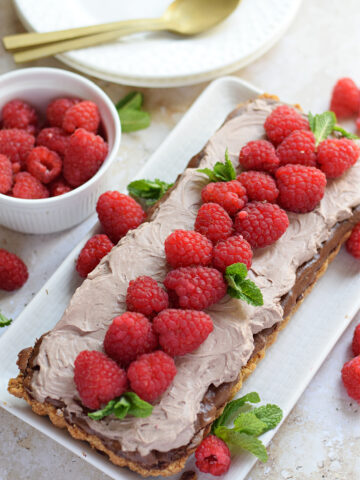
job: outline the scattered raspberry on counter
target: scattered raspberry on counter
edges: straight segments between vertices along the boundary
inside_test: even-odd
[[[338,119],[346,118],[358,113],[360,108],[360,95],[359,90],[353,80],[349,78],[345,77],[338,80],[333,88],[331,101],[330,108],[336,115]]]
[[[39,146],[32,149],[27,156],[26,163],[27,171],[44,184],[48,184],[58,177],[62,169],[62,160],[56,152],[50,150],[46,147],[42,146]]]
[[[220,476],[226,473],[229,469],[231,461],[231,454],[229,449],[225,442],[216,436],[214,435],[208,435],[197,448],[195,452],[196,466],[201,472],[208,473],[215,476]]]
[[[65,131],[69,133],[73,133],[77,129],[81,128],[88,131],[88,132],[95,133],[97,132],[100,122],[100,116],[97,105],[93,102],[88,100],[84,100],[73,105],[68,109],[66,111],[63,118],[62,127]]]
[[[195,231],[176,230],[168,236],[165,241],[165,253],[168,264],[173,268],[197,265],[207,266],[211,262],[213,246],[210,240],[203,235]]]
[[[156,351],[149,354],[142,355],[136,360],[130,364],[127,373],[131,388],[139,397],[148,402],[152,402],[155,400],[167,390],[176,374],[176,367],[173,358],[162,351]]]
[[[268,139],[276,146],[280,144],[283,140],[295,130],[308,130],[310,129],[308,120],[293,108],[286,105],[283,105],[276,107],[266,119],[264,126]]]
[[[13,196],[17,198],[30,199],[38,199],[45,198],[49,197],[49,192],[45,185],[44,185],[36,178],[28,172],[18,172],[14,177],[14,185],[12,191]]]
[[[106,234],[97,234],[90,238],[86,243],[80,253],[76,265],[76,269],[80,276],[84,278],[97,266],[102,258],[111,250],[114,245]]]
[[[126,390],[128,385],[126,372],[121,368],[111,359],[103,353],[96,351],[88,351],[86,350],[79,353],[75,360],[74,377],[75,384],[83,404],[90,409],[97,410],[103,405],[107,403],[114,398],[122,395]]]
[[[8,129],[13,129],[13,128],[26,130],[28,133],[35,134],[38,121],[38,117],[35,109],[31,105],[24,101],[18,99],[14,99],[5,104],[2,110],[2,114],[3,128]]]
[[[360,356],[356,356],[356,357],[349,361],[345,363],[342,369],[341,374],[343,383],[346,390],[349,396],[354,399],[360,404]]]
[[[240,235],[235,235],[225,240],[218,242],[213,251],[213,266],[217,269],[224,273],[227,267],[235,263],[244,263],[249,270],[252,262],[252,250],[250,244]]]
[[[240,166],[246,170],[265,171],[273,173],[279,165],[279,160],[276,154],[275,147],[268,140],[255,140],[247,143],[240,151],[239,160]]]
[[[233,224],[232,220],[224,208],[215,203],[205,203],[200,208],[197,215],[195,223],[195,230],[208,238],[214,244],[221,240],[224,240],[233,234]]]
[[[360,325],[359,323],[355,329],[352,342],[352,351],[354,355],[355,356],[356,356],[360,355]]]
[[[353,165],[355,164],[360,154],[360,150],[356,143],[349,139],[345,138],[339,139],[327,139],[320,143],[318,147],[317,160],[320,168],[328,178],[335,178],[340,176]]]
[[[197,349],[206,339],[213,330],[213,324],[211,318],[205,312],[194,310],[166,309],[159,313],[153,321],[153,326],[155,331],[159,336],[159,342],[164,352],[171,356],[175,356],[184,355]]]
[[[353,256],[358,259],[360,259],[360,223],[358,223],[353,229],[351,234],[349,238],[346,243],[346,248],[349,253]]]
[[[141,224],[145,217],[145,214],[142,208],[135,200],[128,196],[115,191],[107,191],[99,197],[96,208],[100,222],[103,227],[105,232],[113,242],[115,244],[131,229],[137,228]]]
[[[0,289],[8,291],[12,291],[22,287],[28,278],[28,271],[26,266],[24,262],[16,255],[4,249],[0,249]]]
[[[271,203],[275,203],[277,198],[279,194],[276,184],[272,176],[266,173],[258,171],[250,171],[243,172],[237,176],[237,180],[245,187],[247,195],[249,201],[266,201]]]
[[[229,215],[234,215],[245,205],[247,201],[246,191],[239,181],[234,180],[226,182],[213,182],[208,184],[202,189],[201,196],[203,203],[216,203],[222,206],[227,211]]]
[[[286,137],[277,148],[277,154],[281,165],[293,164],[297,164],[316,167],[315,138],[313,132],[305,130],[295,130]]]
[[[251,202],[240,212],[237,215],[235,219],[235,228],[249,243],[254,248],[261,248],[270,245],[280,238],[285,232],[289,225],[289,221],[286,212],[277,205],[268,203],[256,202]]]
[[[158,345],[158,341],[150,322],[143,314],[134,312],[126,312],[121,315],[114,318],[106,333],[104,341],[104,347],[106,354],[125,368],[140,355],[154,351]]]
[[[49,103],[46,110],[46,116],[49,123],[52,127],[57,127],[62,128],[63,120],[64,120],[64,116],[68,109],[80,101],[80,99],[74,98],[58,98]]]
[[[65,131],[60,128],[56,127],[48,127],[50,128],[45,128],[40,131],[36,138],[36,145],[46,147],[50,150],[57,152],[60,156],[64,156],[67,148],[69,139],[69,135]]]
[[[12,165],[10,161],[6,155],[0,154],[0,193],[4,194],[8,193],[11,189],[13,182],[13,174]]]
[[[314,167],[310,167],[301,165],[290,164],[285,166],[280,167],[275,174],[278,188],[280,193],[279,194],[278,202],[286,210],[298,213],[304,213],[312,211],[323,197],[325,192],[326,182],[325,174],[320,170]]]
[[[168,291],[171,302],[174,307],[179,307],[185,309],[203,310],[213,304],[218,302],[225,296],[227,289],[223,276],[217,269],[207,267],[197,266],[195,267],[184,267],[173,270],[168,273],[165,279],[164,284]]]
[[[159,286],[155,280],[147,276],[141,276],[130,282],[127,290],[126,301],[127,307],[129,311],[133,311],[141,313],[149,318],[151,318],[169,306],[169,300],[167,292]]]

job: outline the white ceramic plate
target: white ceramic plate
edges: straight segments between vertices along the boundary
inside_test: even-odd
[[[117,83],[124,83],[129,85],[154,87],[183,85],[202,82],[239,69],[264,53],[282,36],[294,17],[302,0],[242,0],[235,12],[224,22],[212,30],[195,37],[182,38],[165,32],[140,34],[132,37],[124,38],[112,43],[62,54],[57,57],[69,65],[88,74]],[[129,2],[114,0],[63,0],[14,0],[20,19],[28,30],[43,32],[126,19],[136,18],[159,17],[171,2],[170,0],[133,0]]]
[[[342,251],[331,265],[304,302],[256,370],[246,382],[239,395],[251,391],[258,391],[263,401],[280,405],[286,417],[360,306],[360,282],[359,267],[346,252]],[[121,480],[140,479],[136,474],[114,466],[105,457],[98,454],[81,442],[74,441],[67,433],[54,427],[49,420],[33,414],[25,402],[17,399],[7,393],[6,388],[9,378],[17,376],[18,371],[16,365],[17,354],[22,348],[33,345],[36,339],[55,325],[60,318],[72,294],[80,282],[74,268],[74,261],[83,245],[84,239],[68,257],[9,329],[0,337],[0,404],[7,410],[60,443],[114,479]],[[211,135],[221,124],[229,112],[239,103],[255,97],[261,92],[250,85],[235,78],[227,77],[215,81],[206,89],[140,172],[137,178],[161,178],[170,182],[183,170],[191,157],[201,149]],[[244,454],[234,458],[226,479],[231,480],[244,479],[256,461],[254,457]],[[275,434],[274,430],[262,436],[262,440],[267,444]],[[206,475],[199,474],[199,480],[208,480]],[[174,159],[169,163],[168,158]]]

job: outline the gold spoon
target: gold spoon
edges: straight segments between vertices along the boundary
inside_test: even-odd
[[[162,17],[114,22],[104,24],[43,33],[25,33],[3,37],[3,43],[6,50],[27,49],[14,53],[14,60],[18,63],[29,61],[49,56],[67,51],[95,45],[113,40],[125,35],[146,31],[156,31],[165,30],[185,36],[198,34],[211,28],[223,21],[236,9],[241,0],[175,0],[167,8]],[[36,48],[30,47],[44,45]]]

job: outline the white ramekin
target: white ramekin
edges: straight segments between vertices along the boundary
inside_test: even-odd
[[[96,202],[105,185],[104,178],[108,169],[118,153],[121,135],[120,121],[116,110],[110,98],[97,86],[89,80],[79,75],[65,70],[53,68],[27,68],[14,71],[0,76],[0,109],[10,100],[17,98],[27,101],[35,107],[40,112],[44,114],[48,103],[55,98],[65,96],[78,97],[90,100],[96,103],[99,109],[109,148],[108,154],[103,164],[97,173],[84,184],[68,193],[60,196],[44,199],[20,199],[0,194],[0,224],[11,229],[25,233],[41,234],[59,231],[69,228],[81,222],[95,211]]]

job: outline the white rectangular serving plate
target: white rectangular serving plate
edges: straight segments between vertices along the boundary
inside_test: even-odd
[[[277,403],[283,410],[285,419],[312,378],[338,339],[360,307],[360,278],[358,265],[342,250],[286,327],[280,334],[275,346],[270,348],[265,358],[246,382],[239,394],[257,390],[265,403]],[[94,451],[83,442],[73,440],[68,433],[54,427],[48,419],[35,415],[26,403],[7,393],[7,381],[18,374],[16,363],[18,352],[25,347],[32,346],[37,338],[54,326],[61,317],[75,289],[80,283],[74,267],[74,263],[84,243],[85,239],[71,253],[7,331],[0,337],[0,406],[58,442],[112,478],[124,480],[139,478],[137,474],[115,466],[103,456]],[[219,128],[229,112],[240,103],[256,97],[261,91],[237,78],[225,77],[212,82],[204,91],[139,173],[136,178],[159,178],[171,182],[182,172],[191,157],[201,149],[212,134]],[[229,480],[243,480],[256,462],[256,458],[245,453],[234,457],[230,470],[224,477]],[[264,443],[269,443],[276,431],[272,430],[261,437]],[[95,228],[88,234],[87,239],[95,232]],[[200,473],[200,480],[208,477]],[[193,458],[188,465],[193,466]]]

